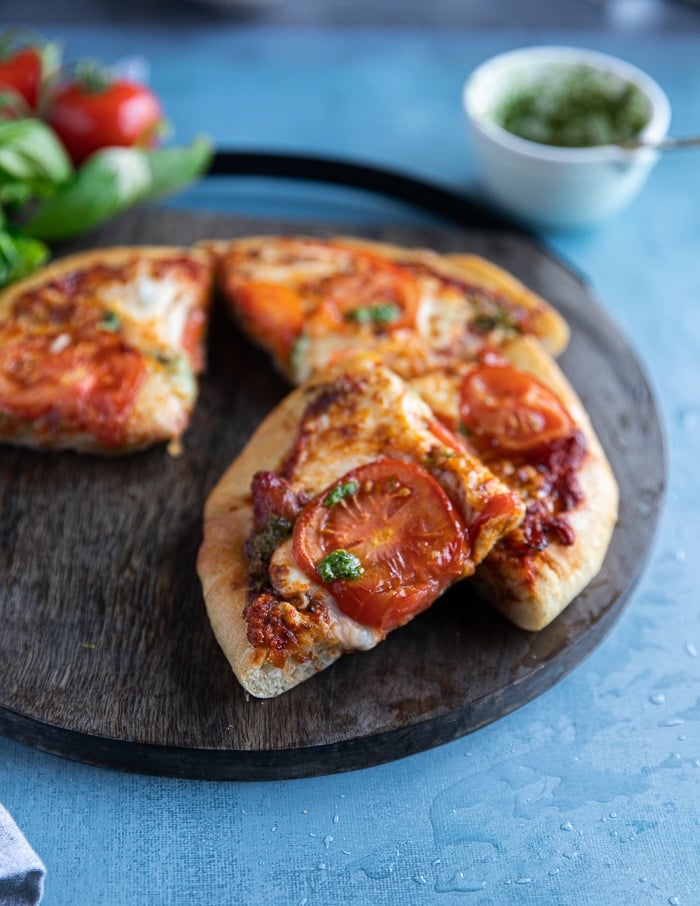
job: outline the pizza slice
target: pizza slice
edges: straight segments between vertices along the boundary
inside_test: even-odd
[[[557,365],[531,337],[512,340],[496,352],[484,352],[477,362],[425,375],[410,383],[429,404],[439,419],[512,490],[520,495],[527,509],[522,523],[498,541],[472,579],[485,597],[520,627],[537,631],[552,621],[599,572],[608,548],[617,516],[618,492],[616,481],[582,403]]]
[[[176,442],[187,427],[197,392],[197,375],[204,367],[204,344],[212,279],[212,262],[205,251],[171,247],[116,247],[77,254],[58,260],[0,294],[0,442],[46,449],[68,448],[83,452],[121,453],[165,441]]]
[[[203,541],[198,558],[198,569],[211,626],[238,679],[247,691],[258,697],[273,697],[303,681],[348,652],[373,648],[390,632],[427,608],[449,586],[474,572],[499,537],[519,523],[524,509],[520,499],[468,452],[396,374],[372,357],[345,362],[292,392],[264,421],[213,490],[205,507]]]
[[[475,256],[445,256],[429,251],[342,237],[324,239],[296,236],[260,236],[226,242],[205,242],[218,260],[219,283],[233,315],[249,337],[270,353],[277,367],[296,385],[320,369],[360,350],[375,351],[397,373],[407,378],[475,356],[483,346],[494,346],[518,335],[536,335],[553,354],[561,353],[568,340],[568,326],[550,305],[501,268]]]

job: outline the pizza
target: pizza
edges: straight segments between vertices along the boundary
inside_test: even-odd
[[[317,371],[361,350],[376,352],[390,368],[406,379],[475,356],[481,348],[497,346],[514,336],[533,335],[555,356],[564,350],[568,340],[568,326],[554,308],[504,270],[478,256],[442,255],[423,249],[414,249],[344,237],[327,239],[299,236],[261,236],[203,244],[216,258],[219,284],[233,316],[246,334],[269,353],[278,369],[294,384],[301,384]]]
[[[583,405],[556,363],[531,337],[521,337],[505,343],[498,351],[486,350],[474,362],[424,375],[410,382],[443,424],[460,438],[465,448],[475,455],[513,491],[519,494],[526,508],[523,522],[499,539],[471,580],[485,597],[517,625],[528,630],[538,630],[550,623],[599,572],[608,548],[617,516],[618,489],[612,472]]]
[[[336,365],[294,390],[268,415],[212,491],[205,506],[203,538],[197,565],[211,626],[238,679],[248,692],[261,698],[279,695],[319,671],[347,652],[370,649],[428,607],[450,586],[473,573],[500,537],[516,527],[525,514],[521,498],[468,451],[399,376],[374,356],[359,356]]]
[[[177,442],[187,427],[197,393],[197,376],[204,367],[204,349],[213,267],[206,251],[172,247],[115,247],[66,256],[5,290],[0,296],[0,442],[46,449],[71,449],[82,452],[117,454],[162,442]]]

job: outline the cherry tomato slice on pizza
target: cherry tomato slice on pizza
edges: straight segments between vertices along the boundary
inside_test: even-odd
[[[453,505],[435,479],[417,465],[393,459],[380,459],[349,472],[306,506],[295,524],[293,545],[295,558],[305,573],[316,582],[325,582],[342,612],[364,625],[375,627],[385,632],[403,624],[430,605],[441,592],[461,575],[466,552],[465,529]],[[324,567],[335,562],[340,564],[340,577],[333,578]]]
[[[283,284],[265,281],[248,281],[238,285],[232,284],[230,292],[236,301],[236,312],[252,335],[274,351],[280,360],[285,363],[289,360],[295,343],[302,332],[304,315],[301,299],[299,295],[294,289]]]
[[[141,355],[124,344],[118,336],[94,332],[76,336],[63,334],[11,339],[0,336],[0,410],[22,420],[40,422],[49,435],[53,426],[89,433],[105,445],[118,445],[122,439],[124,426],[130,410],[130,405],[145,374],[145,367]]]
[[[336,274],[320,281],[315,290],[321,297],[320,306],[311,314],[310,321],[338,329],[361,325],[369,325],[377,331],[393,330],[415,324],[418,303],[418,289],[412,277],[399,266],[372,255],[358,253],[353,256],[353,267],[349,272]]]
[[[461,385],[460,410],[462,424],[469,433],[469,439],[480,452],[520,453],[547,445],[570,434],[574,427],[571,417],[556,395],[536,378],[509,365],[494,365],[484,364],[476,367],[465,376]]]

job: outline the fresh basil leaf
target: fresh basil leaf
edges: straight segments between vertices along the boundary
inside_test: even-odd
[[[31,235],[49,241],[67,238],[90,230],[136,202],[148,196],[151,185],[150,169],[144,151],[132,148],[110,148],[94,153],[74,175],[72,179],[62,187],[50,198],[43,202],[25,226],[26,231]]]
[[[148,152],[148,161],[151,172],[152,184],[149,197],[158,197],[176,191],[191,181],[207,169],[211,161],[213,150],[211,143],[208,139],[200,137],[196,139],[188,146],[156,149]]]
[[[389,302],[366,306],[361,306],[348,312],[347,319],[362,324],[373,323],[380,324],[388,324],[398,319],[402,313],[400,308],[395,302],[387,301]]]
[[[73,178],[42,204],[26,226],[27,233],[49,241],[63,239],[88,231],[136,203],[174,191],[193,179],[208,165],[211,157],[211,145],[202,138],[188,147],[147,151],[137,148],[109,148],[95,153],[75,173]]]
[[[38,119],[30,118],[0,122],[0,184],[8,182],[28,182],[37,194],[45,193],[55,186],[63,184],[71,175],[73,168],[65,150],[52,129]]]
[[[30,201],[34,196],[34,192],[30,183],[19,181],[14,181],[4,182],[0,181],[0,206],[11,207],[18,208]]]
[[[31,273],[47,260],[50,251],[43,242],[29,237],[17,232],[0,229],[0,286],[4,286],[17,280]]]

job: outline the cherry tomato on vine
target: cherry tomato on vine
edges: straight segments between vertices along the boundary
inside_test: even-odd
[[[58,87],[53,95],[48,117],[49,122],[60,138],[74,163],[78,165],[94,152],[107,147],[152,146],[155,142],[163,120],[161,104],[155,94],[143,84],[122,79],[110,80],[104,77],[77,78]]]
[[[21,96],[33,112],[37,109],[42,78],[43,63],[40,48],[29,46],[16,49],[10,49],[6,51],[0,47],[0,91],[9,88]]]

